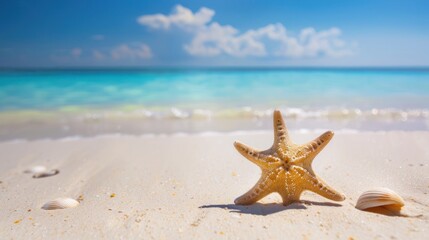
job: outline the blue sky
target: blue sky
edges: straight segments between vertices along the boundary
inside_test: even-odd
[[[335,66],[428,66],[429,60],[429,1],[376,1],[334,1],[330,0],[322,1],[252,1],[248,0],[184,1],[91,1],[87,0],[65,1],[41,0],[37,1],[23,0],[6,1],[0,2],[0,67],[63,67],[134,66]]]

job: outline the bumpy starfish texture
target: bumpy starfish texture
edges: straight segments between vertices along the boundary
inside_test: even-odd
[[[311,191],[331,200],[338,201],[342,201],[346,198],[342,194],[329,187],[322,179],[315,175],[311,165],[313,160],[316,156],[329,142],[335,133],[328,131],[309,143],[302,145],[295,144],[291,141],[280,111],[275,110],[273,119],[274,129],[274,143],[270,149],[263,151],[259,151],[243,144],[237,141],[234,144],[235,148],[246,158],[260,167],[262,171],[261,177],[254,187],[244,194],[235,200],[235,204],[242,205],[248,205],[256,202],[271,193],[278,192],[281,196],[285,206],[299,200],[301,193],[306,190]]]

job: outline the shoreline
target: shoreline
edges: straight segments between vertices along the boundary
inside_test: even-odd
[[[151,139],[156,138],[172,138],[195,137],[200,137],[245,136],[264,136],[272,134],[272,130],[267,130],[249,130],[227,131],[183,132],[161,133],[143,133],[139,134],[119,133],[108,133],[93,135],[75,135],[56,137],[25,138],[4,139],[0,139],[0,144],[11,144],[49,141],[53,142],[55,141],[62,142],[86,140],[108,139],[119,138]],[[334,131],[335,135],[371,134],[377,135],[396,134],[422,134],[429,133],[429,130],[385,130],[367,131],[355,129],[341,129]],[[289,130],[289,133],[296,135],[310,135],[317,136],[329,130],[327,129],[323,129],[301,129]]]
[[[333,202],[310,192],[303,193],[303,201],[286,207],[282,206],[280,196],[273,194],[250,206],[235,206],[232,201],[253,185],[259,176],[259,169],[236,152],[231,143],[238,140],[254,147],[264,149],[272,144],[272,131],[248,133],[169,135],[160,135],[148,137],[122,135],[92,137],[72,140],[39,140],[20,142],[0,142],[0,150],[3,159],[0,163],[0,208],[5,217],[0,220],[0,230],[5,238],[27,238],[70,239],[78,237],[82,239],[142,238],[149,239],[226,238],[230,239],[255,238],[282,238],[286,231],[291,238],[318,239],[346,239],[351,237],[357,239],[391,238],[404,239],[423,239],[429,224],[428,178],[429,162],[429,131],[409,132],[405,131],[379,132],[338,133],[314,161],[313,166],[315,172],[329,184],[347,196],[345,202]],[[389,187],[405,199],[403,213],[414,217],[395,217],[360,211],[353,207],[361,193],[374,187]],[[41,209],[42,204],[59,197],[80,197],[84,199],[77,208],[47,211]],[[43,165],[61,170],[58,175],[35,180],[22,172],[33,165]],[[299,144],[313,139],[319,133],[313,132],[303,133],[291,131],[291,138]]]
[[[126,110],[112,109],[107,110],[95,109],[70,109],[66,111],[33,111],[0,112],[0,141],[19,139],[26,139],[61,138],[73,136],[79,136],[88,137],[109,134],[139,135],[146,134],[152,135],[182,133],[196,134],[210,132],[218,132],[225,133],[239,131],[269,131],[272,127],[272,109],[260,110],[253,108],[239,108],[216,112],[199,109],[185,109],[169,108],[151,111],[134,107],[135,108]],[[342,108],[309,111],[299,108],[287,108],[284,115],[289,129],[296,131],[317,131],[321,129],[350,132],[383,131],[429,131],[429,110],[423,109],[406,110],[396,109],[375,109],[364,111],[357,109],[348,109]]]

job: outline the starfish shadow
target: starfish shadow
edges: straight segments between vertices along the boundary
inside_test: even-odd
[[[286,206],[282,204],[278,203],[271,203],[267,204],[263,203],[257,203],[250,205],[221,204],[205,205],[198,207],[201,208],[220,208],[230,210],[231,213],[237,213],[257,215],[265,216],[287,210],[296,209],[296,210],[303,209],[307,209],[306,205],[330,206],[334,207],[338,207],[343,206],[335,203],[325,202],[301,201],[300,202],[296,202]]]

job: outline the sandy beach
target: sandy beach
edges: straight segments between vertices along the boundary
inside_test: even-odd
[[[162,239],[325,240],[429,240],[429,27],[429,1],[260,1],[2,1],[0,12],[0,240],[107,240]]]
[[[211,134],[134,136],[123,135],[26,141],[4,141],[0,143],[1,160],[0,165],[0,229],[1,239],[239,239],[424,239],[429,228],[429,177],[429,131],[403,132],[399,131],[381,132],[337,133],[331,142],[313,162],[314,171],[334,188],[346,195],[346,200],[342,202],[333,202],[310,192],[304,192],[302,202],[283,207],[280,196],[273,194],[251,206],[238,206],[233,204],[234,199],[249,189],[259,179],[260,169],[244,158],[232,146],[235,139],[261,149],[267,149],[272,144],[272,132],[260,132]],[[406,201],[401,216],[390,216],[357,210],[354,206],[361,192],[376,187],[387,187],[398,193]],[[81,204],[75,208],[49,211],[41,209],[43,204],[58,197],[82,198]],[[36,164],[61,170],[58,175],[37,179],[22,172]],[[292,139],[298,143],[305,143],[319,134],[291,132]]]

